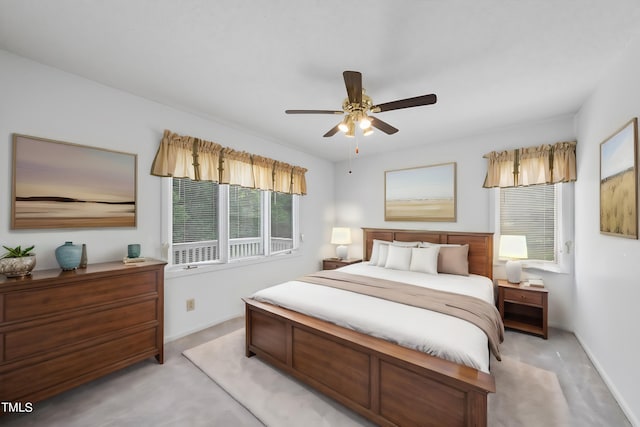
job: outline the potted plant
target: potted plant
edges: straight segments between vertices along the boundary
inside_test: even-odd
[[[34,245],[24,249],[19,246],[12,248],[5,246],[2,247],[8,251],[0,259],[0,274],[3,274],[8,277],[22,277],[30,275],[36,264],[36,255],[30,252],[34,249]]]

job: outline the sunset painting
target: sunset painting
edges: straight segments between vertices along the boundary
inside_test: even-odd
[[[385,172],[385,221],[456,221],[456,162],[444,164]]]
[[[20,229],[98,227],[132,227],[136,225],[136,155],[15,134],[13,140],[13,167],[12,229]]]

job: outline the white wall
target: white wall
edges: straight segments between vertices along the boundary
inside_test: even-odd
[[[640,354],[640,335],[637,330],[640,319],[640,241],[604,235],[599,233],[599,179],[600,143],[633,118],[640,115],[640,85],[637,80],[640,73],[640,38],[627,47],[626,51],[610,69],[595,91],[579,112],[577,121],[579,146],[578,157],[578,179],[576,187],[576,305],[575,333],[634,425],[640,425],[640,404],[638,358]]]
[[[161,258],[161,179],[148,174],[165,127],[179,134],[198,136],[240,150],[244,150],[302,166],[307,168],[308,195],[301,198],[301,233],[305,235],[300,256],[279,259],[271,262],[178,278],[167,278],[165,285],[165,337],[174,338],[244,313],[240,298],[257,289],[319,268],[321,259],[332,249],[327,243],[333,219],[333,164],[228,126],[155,103],[31,61],[0,49],[0,244],[10,246],[36,244],[37,269],[58,268],[54,254],[55,248],[68,240],[87,244],[90,263],[122,259],[126,254],[126,244],[141,243],[143,256]],[[11,133],[18,133],[138,154],[138,226],[134,228],[31,230],[10,230],[11,158]],[[196,311],[186,313],[185,298],[196,298]]]
[[[492,151],[539,145],[576,139],[573,118],[568,116],[535,123],[529,123],[450,141],[442,141],[408,150],[358,158],[350,164],[346,161],[336,165],[335,191],[336,195],[336,225],[352,227],[356,240],[349,248],[351,257],[360,257],[362,253],[362,236],[357,229],[362,226],[459,231],[494,231],[490,190],[482,188],[488,162],[482,155]],[[384,171],[436,164],[448,162],[457,162],[457,222],[384,222]],[[559,274],[530,270],[533,275],[543,277],[546,287],[550,290],[549,305],[549,321],[551,325],[571,330],[573,313],[573,274]],[[504,270],[498,267],[494,271],[494,277],[505,278]],[[360,152],[366,154],[366,137],[360,144]],[[428,135],[428,125],[424,132]]]

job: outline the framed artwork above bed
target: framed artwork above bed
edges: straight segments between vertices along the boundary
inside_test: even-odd
[[[389,171],[385,171],[385,221],[443,221],[456,222],[456,162]]]

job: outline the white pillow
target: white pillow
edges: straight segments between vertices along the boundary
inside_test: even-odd
[[[388,245],[388,253],[385,265],[384,266],[385,268],[399,270],[409,270],[411,260],[412,250],[413,248],[404,246]]]
[[[421,242],[417,241],[413,242],[400,241],[394,240],[393,243],[393,245],[406,247],[412,247],[414,248],[419,246]]]
[[[379,256],[379,247],[381,243],[384,244],[389,244],[389,242],[387,241],[380,240],[374,239],[373,241],[373,245],[371,255],[369,260],[369,264],[372,265],[377,265]]]
[[[411,250],[411,260],[409,268],[410,271],[422,272],[429,274],[437,274],[439,247],[437,246],[429,246],[431,247],[413,248]]]
[[[377,263],[375,265],[383,267],[385,266],[387,260],[389,247],[390,246],[387,242],[383,242],[379,244],[379,247]]]

